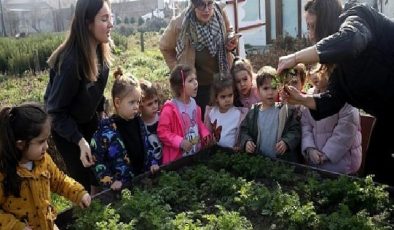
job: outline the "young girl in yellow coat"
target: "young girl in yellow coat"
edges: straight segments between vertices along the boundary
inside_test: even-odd
[[[58,229],[54,223],[56,216],[56,212],[51,204],[51,192],[55,192],[84,207],[89,206],[91,199],[89,194],[84,190],[83,186],[60,171],[46,152],[48,147],[47,142],[50,132],[50,121],[49,117],[39,105],[33,104],[25,104],[15,107],[4,107],[0,112],[0,229]]]

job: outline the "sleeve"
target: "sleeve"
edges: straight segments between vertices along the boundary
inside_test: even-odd
[[[331,137],[327,141],[325,145],[323,146],[322,151],[332,163],[336,163],[342,159],[345,154],[349,152],[356,136],[360,121],[358,110],[347,103],[343,108],[338,115],[338,122],[333,131]]]
[[[178,18],[171,20],[160,39],[159,44],[159,48],[169,69],[172,70],[175,66],[177,62],[176,57],[176,45],[178,33],[179,33],[176,28],[176,23]]]
[[[0,206],[1,204],[0,213],[0,225],[1,229],[19,230],[23,230],[25,228],[25,224],[16,218],[13,214],[5,212],[2,207],[3,207],[5,200],[3,184],[3,177],[4,176],[0,175],[1,180],[0,191]]]
[[[313,132],[313,129],[311,117],[309,115],[309,110],[307,109],[303,109],[301,119],[301,128],[302,132],[301,145],[301,151],[302,155],[306,156],[306,152],[305,152],[307,148],[315,148],[316,150],[315,139]]]
[[[253,124],[250,124],[253,119],[253,117],[254,109],[252,109],[248,111],[248,114],[247,114],[245,119],[241,122],[240,127],[240,133],[239,138],[240,148],[244,150],[245,150],[245,145],[247,141],[253,141],[253,139],[249,134],[249,127]]]
[[[357,57],[368,45],[372,38],[372,34],[368,24],[364,19],[359,16],[355,15],[349,15],[342,24],[338,32],[323,39],[316,44],[317,51],[319,56],[320,62],[324,64],[327,63],[337,63],[349,59]]]
[[[157,131],[158,136],[163,145],[169,146],[173,148],[180,148],[180,145],[183,140],[183,137],[175,133],[171,132],[171,127],[175,125],[171,122],[175,122],[170,118],[176,115],[173,114],[172,108],[168,106],[164,106],[160,116]]]
[[[286,143],[289,148],[290,151],[296,151],[297,146],[299,146],[301,139],[301,130],[300,123],[296,118],[296,114],[295,109],[292,109],[292,113],[290,117],[287,119],[286,124],[288,128],[286,129],[287,131],[283,133],[282,137],[281,139]]]
[[[99,129],[92,137],[90,145],[92,153],[94,156],[96,161],[94,167],[92,167],[92,169],[96,178],[100,185],[104,186],[108,186],[108,182],[104,184],[105,179],[104,179],[106,176],[111,177],[111,174],[110,169],[107,165],[104,160],[106,154],[100,146],[99,146],[101,142],[102,138],[102,130]]]
[[[198,115],[197,117],[198,127],[201,137],[204,138],[210,135],[211,134],[210,132],[204,124],[202,120],[201,119],[201,109],[198,105],[197,108],[197,115]]]
[[[77,94],[80,82],[76,75],[76,71],[72,65],[72,63],[66,63],[66,62],[62,64],[60,72],[51,71],[50,91],[48,92],[46,104],[47,112],[51,115],[52,119],[53,128],[58,134],[64,138],[69,141],[77,144],[83,136],[79,131],[76,123],[70,115],[68,111],[72,105],[75,95]]]
[[[50,179],[50,183],[51,191],[63,196],[74,203],[78,204],[82,198],[87,192],[81,184],[65,174],[59,169],[48,154],[44,154],[46,159],[45,162],[49,171],[51,175]]]

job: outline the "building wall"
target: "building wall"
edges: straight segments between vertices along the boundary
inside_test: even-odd
[[[143,15],[144,15],[158,8],[158,0],[138,0],[140,1],[123,2],[117,3],[113,3],[111,4],[112,12],[116,17],[120,17],[123,21],[125,17],[129,18],[133,17],[136,20]]]

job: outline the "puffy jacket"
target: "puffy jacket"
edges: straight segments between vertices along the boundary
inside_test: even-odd
[[[318,121],[313,119],[308,109],[304,109],[302,112],[301,124],[302,130],[302,154],[306,157],[306,148],[314,148],[320,151],[326,155],[329,160],[320,165],[312,165],[316,167],[335,172],[348,174],[357,172],[361,164],[362,156],[361,135],[360,116],[357,109],[348,104],[346,104],[338,113]]]
[[[15,197],[11,195],[6,197],[4,193],[4,184],[3,186],[4,175],[0,173],[0,203],[1,207],[0,214],[0,225],[1,229],[11,229],[20,230],[24,229],[26,223],[34,229],[48,230],[53,229],[56,216],[56,211],[51,204],[51,192],[54,192],[65,197],[75,203],[79,203],[84,195],[88,192],[84,190],[83,186],[59,170],[48,154],[45,154],[42,160],[34,161],[34,166],[32,172],[23,167],[17,166],[17,174],[22,178],[20,197]]]

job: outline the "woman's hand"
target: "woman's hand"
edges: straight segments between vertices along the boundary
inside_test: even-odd
[[[280,74],[283,70],[288,69],[293,67],[297,64],[296,59],[296,54],[294,53],[289,55],[280,57],[279,60],[277,70],[277,74]]]
[[[91,198],[89,194],[90,193],[86,193],[82,198],[79,204],[80,207],[82,208],[86,208],[90,206],[91,202]]]
[[[227,52],[228,51],[233,51],[238,45],[238,36],[234,36],[234,37],[228,39],[226,45]]]
[[[310,109],[315,110],[316,108],[316,103],[313,97],[313,95],[308,95],[304,94],[301,92],[296,88],[292,86],[285,85],[281,91],[280,90],[280,95],[281,99],[284,103],[293,104],[291,105],[298,104],[302,105]]]
[[[89,144],[84,138],[81,138],[81,139],[78,144],[80,148],[80,160],[81,160],[84,167],[89,167],[93,165],[94,163],[94,161]]]

